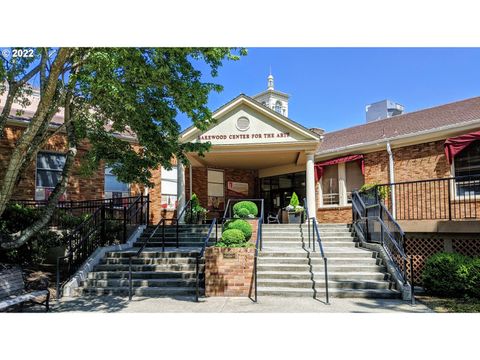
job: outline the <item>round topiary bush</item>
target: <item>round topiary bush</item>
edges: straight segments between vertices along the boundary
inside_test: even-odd
[[[233,208],[234,214],[237,215],[242,218],[247,217],[250,215],[254,217],[258,216],[258,208],[256,204],[254,202],[250,201],[241,201],[237,203],[233,206]],[[247,210],[242,210],[242,209],[246,209]]]
[[[461,296],[466,294],[469,269],[469,265],[472,259],[456,253],[437,253],[428,258],[425,265],[422,276],[423,284],[426,290],[432,294],[452,296]]]
[[[245,237],[246,242],[247,241],[251,238],[253,230],[251,224],[244,220],[240,219],[235,219],[237,220],[232,220],[227,222],[225,225],[225,229],[236,229],[241,230]]]
[[[228,229],[224,231],[223,230],[221,241],[217,243],[217,246],[222,247],[244,247],[246,242],[245,237],[245,236],[241,230],[235,229]]]

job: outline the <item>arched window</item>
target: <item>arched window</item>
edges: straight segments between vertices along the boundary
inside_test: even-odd
[[[281,114],[282,112],[282,105],[280,101],[277,101],[275,104],[274,110],[279,113]]]

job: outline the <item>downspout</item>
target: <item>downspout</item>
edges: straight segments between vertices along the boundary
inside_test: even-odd
[[[394,162],[393,155],[389,141],[387,141],[386,147],[389,158],[389,182],[390,184],[394,184],[395,180],[394,173]],[[390,188],[391,195],[392,215],[393,219],[396,219],[396,209],[395,190],[395,186],[391,185]]]

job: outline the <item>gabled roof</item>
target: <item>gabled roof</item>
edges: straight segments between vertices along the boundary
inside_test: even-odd
[[[478,122],[480,127],[480,97],[472,98],[400,115],[336,131],[325,133],[323,140],[317,152],[320,155],[337,151],[346,147],[358,147],[380,141],[391,140],[408,136],[419,136],[429,132],[433,132]]]
[[[242,93],[217,109],[213,112],[212,117],[215,118],[231,108],[235,104],[240,102],[249,104],[257,109],[257,110],[266,114],[271,118],[275,118],[284,124],[289,127],[305,133],[309,137],[313,140],[320,140],[320,135],[314,132],[300,124],[289,118],[273,110],[250,97]],[[185,138],[185,137],[190,135],[194,131],[201,132],[193,125],[183,131],[180,135],[181,138]],[[214,123],[213,127],[216,125]]]

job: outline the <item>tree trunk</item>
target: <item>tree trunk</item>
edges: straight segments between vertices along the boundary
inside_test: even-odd
[[[30,239],[30,238],[47,225],[55,210],[61,195],[65,192],[67,185],[70,172],[74,163],[77,152],[77,141],[74,126],[71,120],[70,106],[71,96],[67,96],[65,110],[65,123],[69,148],[66,157],[65,163],[59,183],[55,187],[49,198],[46,206],[42,210],[41,217],[28,228],[15,235],[14,239],[10,241],[0,243],[1,247],[7,249],[18,248]]]
[[[2,215],[9,200],[14,190],[15,185],[19,176],[22,162],[30,145],[45,121],[48,121],[48,114],[52,104],[58,83],[58,79],[71,52],[70,48],[63,48],[58,51],[58,54],[52,65],[45,87],[44,93],[40,100],[38,107],[26,130],[24,132],[18,142],[12,154],[3,179],[0,191],[0,216]]]

